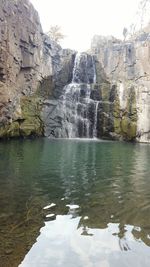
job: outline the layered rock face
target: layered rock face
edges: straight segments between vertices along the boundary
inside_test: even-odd
[[[97,74],[99,87],[102,92],[103,104],[103,108],[101,112],[102,120],[102,127],[101,131],[103,136],[108,136],[119,139],[132,140],[136,140],[142,142],[150,142],[150,69],[150,35],[148,32],[140,34],[133,40],[122,42],[112,37],[108,38],[97,36],[94,37],[91,48],[97,59],[97,66],[100,62],[101,67],[105,74],[108,82],[107,88],[103,88],[103,84],[101,82],[101,77],[99,77],[99,71],[97,67]]]
[[[43,34],[38,15],[34,8],[28,0],[1,0],[0,7],[0,137],[22,136],[35,135],[39,135],[43,134],[42,123],[40,117],[41,102],[33,96],[45,77],[51,81],[51,77],[53,74],[53,68],[52,59],[54,54],[58,54],[60,47],[52,42]],[[49,90],[51,89],[51,85],[49,82]]]

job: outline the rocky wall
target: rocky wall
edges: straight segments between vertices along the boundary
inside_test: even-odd
[[[24,116],[24,99],[30,98],[26,101],[26,105],[32,106],[31,96],[34,95],[42,82],[44,78],[51,77],[53,74],[53,68],[52,59],[61,49],[58,45],[51,41],[48,37],[43,34],[38,14],[32,5],[28,0],[1,0],[0,5],[0,137],[18,137],[20,134],[20,126],[23,135],[28,136],[32,131],[35,135],[37,130],[37,135],[41,135],[42,131],[37,126],[37,115],[32,115],[37,112],[33,112],[31,116],[29,111],[28,113],[28,118]],[[31,119],[32,123],[25,122]],[[34,101],[33,106],[34,108]]]
[[[135,140],[141,142],[150,142],[150,114],[149,110],[150,102],[150,35],[147,31],[145,34],[141,33],[134,39],[126,41],[121,41],[111,37],[107,37],[95,36],[92,42],[91,49],[97,61],[97,81],[103,93],[102,105],[103,107],[100,115],[104,120],[100,120],[101,124],[100,128],[104,128],[103,133],[104,137],[111,137],[122,140]],[[110,85],[105,89],[101,83],[101,74],[103,70],[105,74],[106,79]],[[112,102],[111,96],[115,92],[115,95]],[[98,66],[101,66],[102,71],[100,71]]]

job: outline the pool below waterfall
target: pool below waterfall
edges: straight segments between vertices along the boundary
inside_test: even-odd
[[[106,141],[82,139],[52,140],[43,138],[35,140],[16,140],[0,143],[0,267],[7,267],[101,267],[150,267],[150,146],[143,144],[135,144]]]

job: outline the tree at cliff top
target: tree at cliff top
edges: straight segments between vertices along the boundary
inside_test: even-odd
[[[135,37],[141,33],[146,32],[150,32],[150,19],[149,21],[150,15],[150,0],[141,0],[139,3],[138,9],[136,15],[134,22],[130,25],[130,30],[129,28],[128,32],[130,36],[131,37]]]
[[[61,27],[57,25],[54,25],[53,27],[52,25],[47,33],[48,36],[54,41],[58,43],[60,42],[60,40],[64,39],[65,35],[63,35],[61,31]]]

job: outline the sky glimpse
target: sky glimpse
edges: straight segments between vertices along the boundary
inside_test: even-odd
[[[124,27],[128,27],[134,22],[138,8],[140,0],[112,0],[63,0],[31,0],[34,6],[37,10],[39,12],[40,18],[44,32],[48,31],[51,25],[57,25],[61,26],[62,32],[66,37],[60,44],[65,48],[69,48],[74,49],[80,51],[84,51],[90,48],[91,38],[95,35],[112,35],[118,38],[123,38],[122,32]]]

